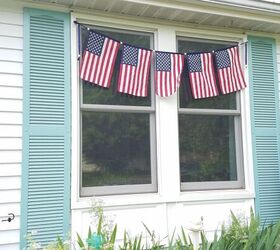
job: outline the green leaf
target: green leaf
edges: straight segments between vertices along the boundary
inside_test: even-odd
[[[113,245],[115,244],[117,229],[117,223],[114,227],[113,231],[110,238],[109,243]]]
[[[86,249],[85,245],[79,234],[77,232],[77,238],[78,238],[77,242],[81,249]]]

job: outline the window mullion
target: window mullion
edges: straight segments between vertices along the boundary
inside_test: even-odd
[[[81,107],[81,111],[87,111],[106,112],[119,112],[138,113],[144,113],[153,112],[156,110],[152,107],[138,106],[127,106],[107,105],[89,104],[82,104]]]
[[[190,108],[186,109],[179,108],[179,114],[183,114],[202,115],[240,115],[240,110],[236,110],[218,109],[194,109]]]

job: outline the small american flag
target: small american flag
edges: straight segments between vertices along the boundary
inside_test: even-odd
[[[236,45],[236,47],[232,47],[227,49],[216,51],[215,52],[215,56],[218,74],[218,77],[221,90],[222,93],[225,94],[237,91],[246,87],[246,85],[243,73],[240,62],[238,48]]]
[[[144,97],[147,96],[148,78],[149,78],[151,55],[152,57],[152,51],[150,50],[143,49],[128,45],[124,45],[123,48],[118,81],[118,92],[130,94],[131,95]]]
[[[177,89],[180,85],[181,80],[181,76],[184,64],[184,55],[175,53],[161,52],[156,52],[155,65],[155,78],[156,90],[156,94],[162,97],[166,97],[171,95],[175,93]]]
[[[212,57],[212,53],[198,53],[194,54],[187,54],[187,59],[190,83],[194,99],[197,99],[210,97],[217,96],[218,92],[217,88]]]
[[[80,77],[84,80],[98,85],[104,87],[109,88],[116,58],[118,52],[119,46],[119,42],[113,40],[109,38],[91,31],[90,31],[86,49],[85,50],[83,55],[81,64],[80,69]]]

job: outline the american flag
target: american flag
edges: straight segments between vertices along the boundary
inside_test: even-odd
[[[218,92],[217,88],[212,57],[212,53],[197,53],[195,54],[187,54],[187,59],[189,75],[190,83],[194,99],[197,99],[210,97],[217,96]]]
[[[98,85],[104,87],[109,88],[116,58],[118,52],[119,46],[119,42],[113,40],[109,38],[91,31],[90,31],[86,48],[83,55],[81,64],[80,69],[80,77],[84,80]]]
[[[171,95],[175,93],[177,89],[180,85],[181,80],[181,76],[184,64],[184,55],[175,53],[161,52],[156,52],[155,65],[155,78],[156,90],[156,94],[162,97],[166,97]]]
[[[118,92],[130,94],[131,95],[144,97],[147,96],[148,78],[149,78],[150,64],[152,53],[152,51],[150,50],[143,49],[128,45],[124,45],[123,48],[118,81]]]
[[[236,45],[236,47],[232,47],[227,49],[215,51],[215,56],[218,74],[218,77],[221,90],[222,93],[225,94],[237,91],[246,87],[246,85],[243,73],[240,62],[238,48]]]

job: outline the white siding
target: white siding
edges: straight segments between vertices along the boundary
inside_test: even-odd
[[[23,79],[22,75],[23,71],[23,15],[22,10],[15,9],[11,10],[1,8],[0,15],[0,249],[11,250],[19,249],[20,210],[21,167],[22,155],[22,95]],[[16,217],[11,223],[1,221],[7,218],[8,213],[14,213]]]

